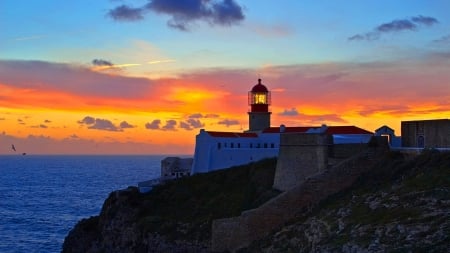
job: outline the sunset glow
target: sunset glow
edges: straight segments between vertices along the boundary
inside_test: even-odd
[[[106,11],[115,9],[119,3],[107,0],[84,3],[73,3],[73,15],[62,16],[44,11],[48,6],[63,4],[47,1],[21,6],[16,1],[8,0],[0,5],[0,24],[5,24],[1,34],[0,54],[0,154],[14,154],[10,147],[13,143],[18,150],[32,154],[193,154],[195,137],[202,128],[214,131],[243,131],[248,129],[248,93],[260,77],[271,93],[272,126],[283,124],[289,126],[354,125],[371,131],[388,124],[399,136],[401,120],[450,118],[450,18],[448,1],[412,1],[407,4],[394,1],[378,1],[368,5],[358,1],[344,3],[345,15],[332,12],[337,3],[319,3],[315,1],[283,1],[283,3],[253,1],[231,1],[243,8],[231,10],[243,15],[228,16],[226,21],[210,17],[188,16],[183,20],[174,18],[176,13],[147,10],[144,18],[135,21],[129,12],[117,17]],[[122,1],[128,6],[133,1]],[[208,1],[197,1],[206,5]]]

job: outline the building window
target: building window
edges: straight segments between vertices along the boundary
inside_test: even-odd
[[[238,145],[238,148],[240,148],[240,143],[236,144]]]
[[[221,147],[221,143],[219,143],[221,142],[217,143],[217,147],[220,151]]]
[[[258,143],[257,146],[257,148],[260,148],[260,143]]]
[[[250,144],[250,148],[253,148],[253,144],[251,142]]]
[[[264,148],[267,148],[268,147],[267,143],[264,143]]]
[[[226,148],[227,147],[227,143],[224,143],[224,147]]]
[[[274,148],[274,143],[272,143],[271,146],[271,148]]]
[[[229,144],[232,145],[229,147],[234,148],[234,143]]]

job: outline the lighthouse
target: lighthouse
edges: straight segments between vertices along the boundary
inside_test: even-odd
[[[248,103],[250,107],[250,111],[248,112],[249,118],[249,132],[261,131],[270,127],[270,122],[271,112],[269,112],[270,98],[271,98],[270,93],[267,88],[261,83],[261,79],[258,79],[258,83],[253,87],[251,91],[248,92]]]

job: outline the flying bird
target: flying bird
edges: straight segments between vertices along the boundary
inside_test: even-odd
[[[13,143],[11,147],[13,151],[14,150],[16,153],[16,149],[14,145]]]

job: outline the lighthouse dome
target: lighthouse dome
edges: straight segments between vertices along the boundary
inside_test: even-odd
[[[252,88],[251,92],[268,92],[268,90],[266,86],[265,86],[261,83],[261,79],[258,79],[258,84],[257,84]]]

